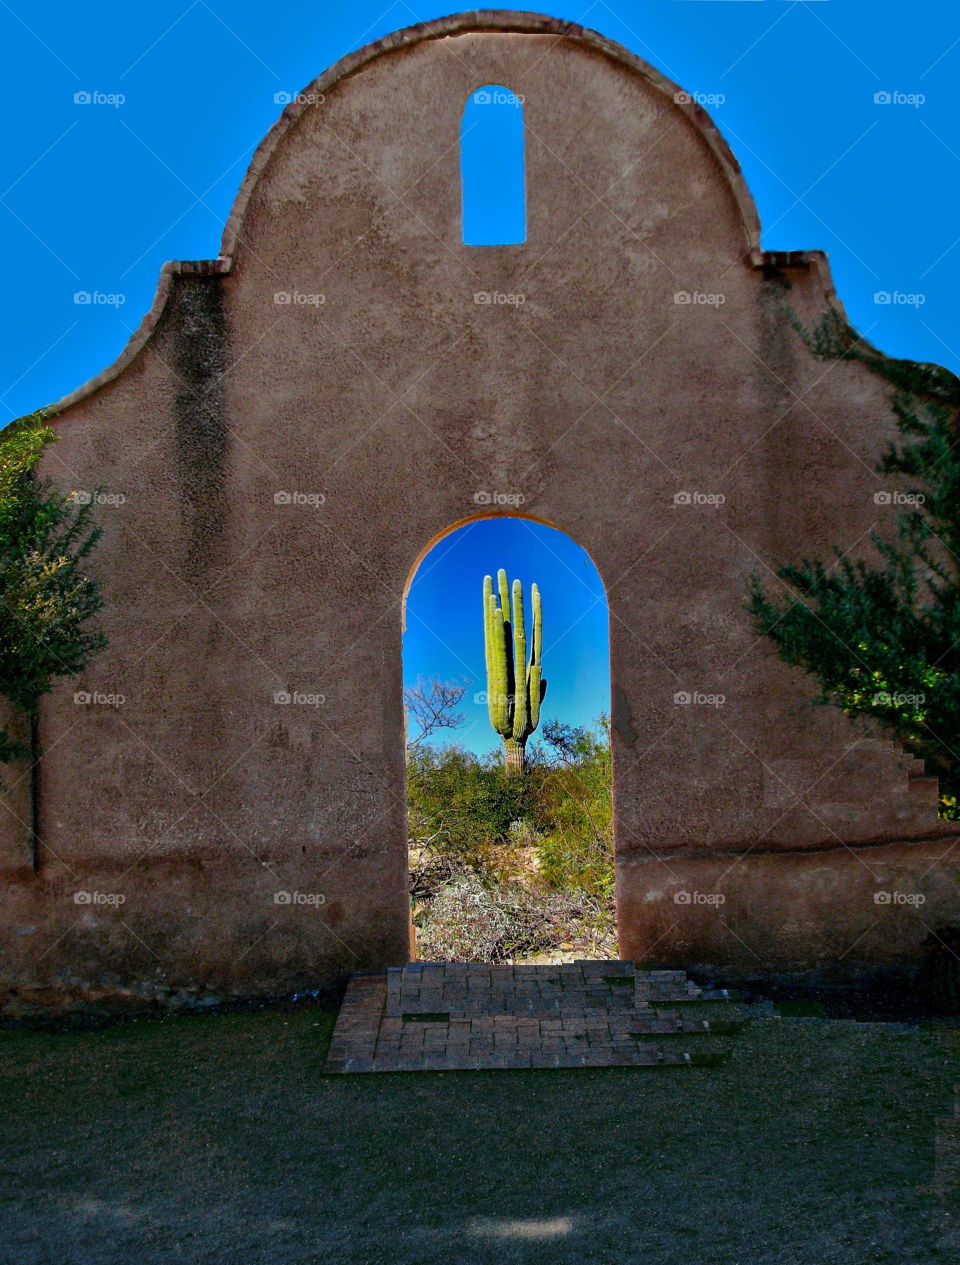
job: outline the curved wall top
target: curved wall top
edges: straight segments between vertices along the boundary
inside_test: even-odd
[[[464,34],[481,32],[550,35],[570,40],[601,53],[649,81],[671,107],[681,111],[701,133],[725,177],[740,212],[744,251],[760,250],[760,222],[756,207],[744,180],[738,162],[706,111],[678,86],[621,45],[575,23],[536,14],[503,10],[478,10],[404,28],[341,59],[311,83],[290,103],[259,145],[241,185],[221,240],[220,257],[230,259],[234,255],[250,199],[262,172],[268,167],[281,141],[304,112],[311,109],[341,81],[361,71],[375,59],[422,42]]]
[[[230,274],[250,203],[261,177],[270,168],[283,141],[307,111],[314,109],[339,83],[364,71],[374,61],[425,42],[474,33],[495,33],[549,35],[581,45],[642,77],[672,110],[678,111],[696,129],[713,157],[737,207],[743,258],[750,266],[816,266],[821,276],[825,298],[839,306],[831,281],[826,256],[822,251],[763,252],[760,247],[760,222],[757,210],[733,152],[703,107],[677,85],[621,45],[575,23],[538,14],[503,10],[476,10],[400,29],[341,59],[310,83],[286,108],[259,145],[242,182],[224,230],[217,260],[169,261],[163,265],[153,303],[120,355],[110,366],[46,409],[49,416],[57,414],[91,395],[118,376],[147,344],[164,311],[174,275]]]

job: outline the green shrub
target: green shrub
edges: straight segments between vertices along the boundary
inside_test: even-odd
[[[608,717],[600,716],[597,732],[560,726],[555,722],[544,727],[545,736],[558,754],[550,766],[541,766],[536,787],[535,821],[543,836],[539,847],[542,877],[553,887],[579,889],[604,902],[614,902],[615,880],[611,790],[611,761]]]
[[[615,881],[612,822],[609,722],[601,716],[596,730],[574,729],[554,721],[543,726],[543,740],[530,750],[524,778],[508,776],[495,752],[481,759],[456,747],[411,751],[408,765],[408,817],[411,851],[411,894],[420,955],[427,958],[495,961],[576,944],[600,954],[615,953]]]
[[[437,844],[437,849],[454,854],[469,862],[477,862],[495,845],[507,840],[511,822],[528,816],[531,788],[527,779],[510,777],[501,765],[489,759],[481,760],[455,747],[449,747],[439,752],[428,749],[414,753],[408,765],[408,814],[411,844],[415,846],[429,840]]]

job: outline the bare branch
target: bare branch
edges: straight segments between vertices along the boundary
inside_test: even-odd
[[[428,736],[442,729],[456,729],[464,724],[464,715],[453,710],[460,704],[468,685],[459,685],[453,682],[445,682],[433,676],[427,683],[419,675],[414,686],[405,687],[403,695],[408,727],[412,718],[419,729],[417,736],[407,742],[408,750],[416,749]]]

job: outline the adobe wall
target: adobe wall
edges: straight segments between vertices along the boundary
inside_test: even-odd
[[[930,895],[926,919],[959,917],[955,865],[936,814],[936,784],[890,744],[809,703],[810,684],[758,639],[743,606],[750,570],[859,541],[877,521],[875,460],[894,428],[882,389],[862,368],[813,362],[785,321],[787,302],[811,322],[835,296],[822,254],[764,255],[755,212],[730,152],[698,106],[674,102],[675,85],[602,38],[545,18],[471,14],[403,32],[335,66],[291,106],[255,156],[217,260],[166,268],[154,310],[119,364],[60,405],[46,470],[64,484],[123,494],[97,514],[105,530],[95,556],[110,644],[78,682],[57,689],[42,707],[41,874],[25,875],[22,823],[0,818],[4,921],[16,932],[0,952],[0,971],[11,982],[91,981],[147,990],[203,986],[249,994],[341,983],[350,970],[406,961],[408,924],[401,645],[404,590],[419,555],[441,532],[484,513],[477,491],[523,492],[525,513],[565,530],[593,556],[610,604],[615,810],[622,952],[663,961],[723,960],[742,937],[760,962],[795,964],[814,958],[912,958],[926,929],[902,917],[863,937],[877,914],[872,894],[889,876]],[[501,83],[525,97],[528,238],[524,246],[471,248],[460,243],[459,126],[466,97],[482,83]],[[672,901],[676,881],[722,885],[734,934],[695,910],[672,927],[650,908]],[[723,706],[675,703],[679,691],[724,695]],[[724,496],[723,505],[675,505],[679,491]],[[679,292],[723,294],[723,306],[675,303]],[[77,891],[124,895],[123,904],[75,904]],[[124,697],[121,705],[73,703],[74,690]],[[323,896],[323,904],[277,904],[278,892]],[[524,295],[522,304],[477,303],[476,294]],[[275,703],[277,693],[317,697],[310,703]],[[275,302],[275,294],[319,296],[315,302]],[[816,896],[826,866],[830,899]]]

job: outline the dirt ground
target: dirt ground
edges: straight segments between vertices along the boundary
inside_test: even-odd
[[[101,1030],[60,1034],[19,1030],[0,1033],[0,1100],[3,1144],[0,1165],[0,1260],[5,1265],[141,1265],[238,1260],[246,1265],[330,1262],[347,1265],[536,1262],[666,1265],[932,1265],[960,1262],[960,1199],[949,1172],[960,1182],[960,1152],[949,1153],[954,1082],[960,1080],[960,1031],[955,1023],[871,1023],[808,1017],[753,1017],[717,1067],[323,1077],[320,1071],[333,1020],[331,1011],[310,1006],[113,1024]],[[937,1135],[945,1160],[934,1170]]]

